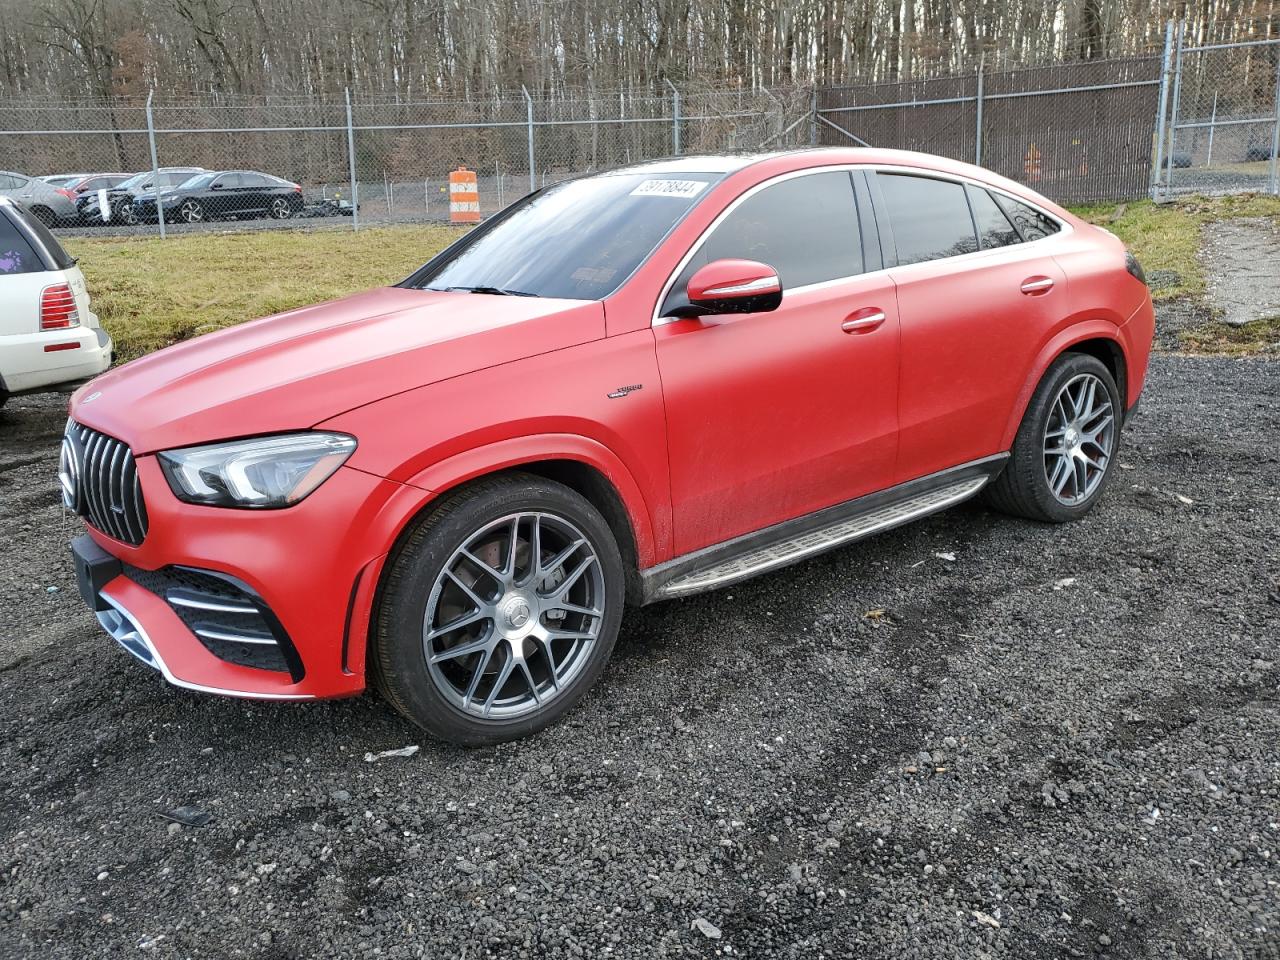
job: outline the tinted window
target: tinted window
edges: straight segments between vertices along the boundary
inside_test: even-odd
[[[151,176],[151,171],[145,171],[136,174],[126,179],[118,185],[121,189],[139,189],[150,184]]]
[[[75,260],[64,250],[59,242],[47,227],[36,217],[32,215],[24,208],[19,205],[9,209],[11,213],[19,218],[29,234],[33,234],[38,242],[42,245],[54,262],[55,269],[67,269],[75,264]]]
[[[263,175],[254,173],[247,173],[242,175],[242,185],[250,187],[276,186],[275,185],[269,178]]]
[[[206,187],[216,178],[217,174],[209,174],[196,174],[183,181],[179,186],[184,189],[197,189]]]
[[[995,248],[1020,243],[1020,237],[1007,217],[986,190],[970,186],[967,190],[977,228],[981,249]]]
[[[192,171],[172,171],[159,173],[159,181],[162,186],[176,186],[184,182],[192,175]]]
[[[973,252],[977,247],[973,224],[963,186],[954,182],[910,175],[878,174],[878,180],[886,205],[896,245],[899,265],[943,258]]]
[[[4,210],[0,210],[0,277],[10,274],[40,272],[46,269],[39,257],[26,238],[8,218]]]
[[[242,176],[238,173],[228,173],[218,177],[215,183],[220,189],[227,189],[241,186],[243,182]]]
[[[667,234],[706,193],[717,175],[694,173],[673,175],[629,173],[591,177],[558,184],[529,196],[469,236],[464,243],[447,250],[407,281],[414,286],[437,290],[491,288],[546,297],[599,300],[616,290]]]
[[[746,198],[717,226],[684,268],[663,305],[662,316],[687,304],[686,290],[689,279],[701,267],[718,259],[737,258],[755,260],[776,269],[784,290],[859,274],[863,269],[857,210],[851,179],[847,171],[832,171],[791,178],[765,188]]]
[[[1024,240],[1030,242],[1059,232],[1061,226],[1051,218],[1028,205],[996,193],[996,200],[1008,215]]]
[[[18,178],[5,174],[0,174],[0,189],[6,190],[15,189],[19,186],[20,182]]]

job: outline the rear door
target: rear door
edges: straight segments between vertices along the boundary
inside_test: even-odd
[[[209,214],[215,216],[229,216],[238,214],[244,209],[245,199],[242,174],[238,172],[229,172],[219,176],[211,183],[208,202]]]
[[[242,175],[243,179],[245,199],[243,210],[254,212],[266,211],[272,190],[276,185],[265,176],[257,173],[247,172]]]
[[[743,194],[693,249],[661,306],[654,330],[666,409],[675,549],[683,554],[877,490],[889,484],[896,454],[898,323],[892,280],[882,271],[866,183],[859,171],[827,169],[780,178]],[[688,278],[702,265],[723,258],[749,258],[773,266],[783,283],[783,304],[774,312],[678,319],[671,314],[685,304]],[[881,322],[844,327],[850,319],[879,314]]]
[[[895,481],[902,482],[1000,452],[1004,432],[1039,345],[1064,309],[1066,277],[1050,255],[1049,241],[1025,239],[987,189],[937,175],[881,170],[875,177],[883,231],[897,264],[889,271],[897,286],[902,325],[899,457]]]

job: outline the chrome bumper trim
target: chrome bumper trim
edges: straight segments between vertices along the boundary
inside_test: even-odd
[[[175,686],[200,692],[239,698],[270,700],[305,700],[316,699],[310,694],[266,693],[242,691],[206,686],[182,680],[174,676],[139,622],[119,601],[103,592],[99,594],[113,609],[97,612],[97,618],[105,631],[133,656],[160,672],[167,682]]]

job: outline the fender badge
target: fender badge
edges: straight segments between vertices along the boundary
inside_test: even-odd
[[[624,397],[631,393],[643,389],[643,384],[634,384],[632,385],[622,386],[607,394],[608,398],[616,399]]]

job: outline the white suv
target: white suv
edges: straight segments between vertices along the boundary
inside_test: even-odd
[[[44,224],[13,200],[0,196],[0,407],[13,394],[53,389],[94,377],[107,369],[112,359],[112,342],[92,311],[82,272]]]

